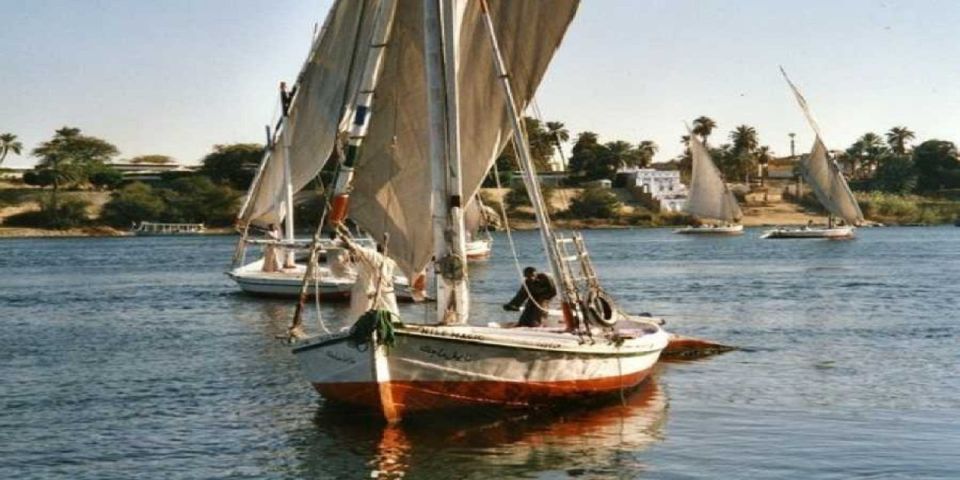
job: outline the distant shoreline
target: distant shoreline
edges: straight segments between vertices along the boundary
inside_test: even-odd
[[[5,238],[61,238],[102,237],[136,237],[133,233],[127,230],[122,230],[106,226],[94,226],[64,229],[64,230],[21,227],[6,227],[0,226],[0,239]],[[210,236],[232,235],[237,234],[233,228],[211,228],[199,235]],[[182,235],[186,236],[197,236],[195,235]]]
[[[131,232],[104,226],[97,226],[67,229],[63,230],[15,227],[0,227],[0,239],[43,238],[85,238],[108,237],[136,237]],[[634,225],[598,220],[567,220],[559,219],[553,222],[554,228],[563,229],[588,230],[623,230],[628,229],[679,228],[679,225]],[[764,223],[760,218],[745,218],[744,226],[748,228],[770,228],[780,226],[794,226],[805,225],[808,223],[798,221],[778,223]],[[510,228],[516,231],[530,231],[538,229],[535,221],[511,219]],[[179,237],[200,236],[216,236],[233,235],[237,233],[231,228],[215,228],[198,235],[179,235]],[[869,222],[861,228],[884,226],[896,227],[901,226],[913,227],[926,226],[946,226],[952,224],[948,222],[936,224],[879,224],[875,222]],[[823,218],[813,222],[823,224]]]

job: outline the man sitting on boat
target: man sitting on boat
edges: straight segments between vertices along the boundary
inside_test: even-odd
[[[538,273],[534,267],[526,267],[523,272],[524,276],[524,281],[517,293],[508,303],[503,305],[503,309],[509,311],[518,311],[522,305],[524,308],[517,326],[522,327],[539,327],[547,317],[549,303],[557,294],[556,288],[551,278],[544,273]]]
[[[383,254],[379,244],[376,250],[361,246],[345,235],[341,235],[344,247],[352,253],[356,259],[355,265],[357,273],[357,277],[352,287],[350,301],[350,318],[357,319],[370,310],[387,310],[396,318],[400,318],[394,291],[394,273],[397,267],[395,262]]]

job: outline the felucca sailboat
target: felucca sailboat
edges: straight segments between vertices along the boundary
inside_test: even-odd
[[[424,325],[370,310],[349,330],[306,338],[296,334],[293,351],[310,383],[328,400],[370,409],[392,422],[416,413],[472,407],[520,408],[572,399],[622,393],[644,382],[668,342],[668,335],[653,320],[625,315],[603,290],[581,237],[554,232],[539,188],[520,114],[534,93],[579,4],[578,0],[408,0],[337,0],[331,9],[329,30],[350,29],[361,39],[370,38],[368,30],[389,32],[379,41],[361,41],[370,47],[356,63],[376,64],[379,80],[369,85],[376,98],[364,116],[369,128],[355,159],[349,216],[376,238],[384,238],[389,256],[410,276],[432,264],[437,297],[435,316]],[[464,199],[471,199],[509,139],[516,147],[524,181],[539,222],[541,239],[560,298],[565,324],[557,326],[505,328],[516,321],[514,314],[471,316],[468,266],[465,252]],[[355,53],[348,38],[345,45],[323,51],[335,62]],[[294,335],[304,328],[297,315],[290,330]]]
[[[763,234],[761,238],[850,238],[854,236],[855,226],[862,224],[864,220],[863,214],[836,161],[830,157],[818,124],[812,115],[805,99],[788,77],[781,67],[781,71],[816,136],[810,155],[800,160],[802,174],[819,202],[828,212],[827,227],[809,226],[797,228],[788,228],[782,227],[769,230]],[[838,217],[845,224],[837,224]]]
[[[692,159],[692,172],[689,198],[684,210],[698,219],[719,220],[719,224],[706,223],[682,228],[674,232],[681,234],[705,234],[738,235],[743,233],[743,225],[738,223],[742,217],[742,213],[734,195],[727,185],[705,146],[696,135],[691,132],[689,136],[689,146]]]
[[[311,249],[311,241],[295,239],[294,196],[315,179],[326,162],[337,153],[335,149],[338,133],[348,129],[340,120],[364,116],[363,105],[348,103],[364,89],[365,65],[352,62],[352,56],[343,54],[368,46],[359,40],[357,19],[363,5],[358,1],[356,5],[344,6],[338,17],[329,17],[315,39],[293,87],[288,90],[282,83],[280,91],[281,115],[273,131],[267,126],[268,143],[263,158],[236,220],[236,225],[241,234],[234,260],[235,267],[228,274],[244,292],[258,295],[292,297],[299,297],[305,273],[312,272],[307,293],[327,300],[348,301],[357,274],[349,263],[335,260],[346,256],[337,242],[326,240],[322,242],[326,259],[334,261],[310,270],[296,256]],[[401,300],[412,300],[406,277],[399,276],[394,279]],[[248,262],[244,261],[247,246],[263,246],[264,257]],[[367,24],[363,33],[368,41],[376,41]],[[360,243],[373,246],[372,239],[359,239]],[[358,134],[355,128],[349,132],[356,138]]]

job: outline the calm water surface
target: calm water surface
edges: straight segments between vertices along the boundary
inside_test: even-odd
[[[739,238],[689,238],[662,230],[596,231],[585,234],[603,280],[628,311],[662,314],[672,330],[740,345],[746,350],[699,362],[664,365],[652,381],[622,404],[537,414],[433,420],[389,428],[354,413],[328,408],[301,377],[289,349],[273,337],[284,332],[293,309],[290,302],[247,298],[223,275],[235,237],[0,240],[0,478],[549,478],[960,478],[960,228],[862,229],[856,241],[760,241],[756,229]],[[514,292],[516,274],[503,237],[497,237],[495,259],[472,270],[477,312],[495,308]],[[517,236],[522,263],[540,265],[538,236],[524,232]],[[323,306],[323,320],[338,325],[342,309]],[[407,317],[420,315],[423,307],[408,307]]]

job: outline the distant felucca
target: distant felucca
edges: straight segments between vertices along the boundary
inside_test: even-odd
[[[722,222],[718,224],[705,223],[701,225],[695,225],[675,230],[675,233],[684,234],[739,235],[743,233],[743,225],[738,223],[742,217],[742,213],[732,192],[722,177],[721,173],[714,163],[705,146],[696,135],[691,132],[689,136],[689,146],[692,158],[692,173],[689,199],[684,210],[698,219],[707,219],[718,220]]]
[[[782,67],[781,72],[793,92],[815,135],[814,145],[809,156],[801,159],[800,164],[802,173],[818,201],[828,212],[827,227],[807,226],[799,228],[789,228],[779,227],[765,232],[761,238],[850,238],[854,236],[855,226],[862,224],[864,220],[863,214],[836,161],[830,157],[819,127],[808,107],[806,100],[790,80]],[[839,224],[835,223],[837,218],[844,220]]]

